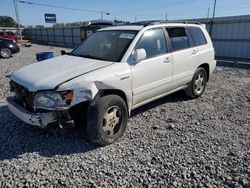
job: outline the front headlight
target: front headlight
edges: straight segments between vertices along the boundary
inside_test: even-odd
[[[69,94],[67,93],[72,93],[71,91],[67,92],[59,92],[61,93],[54,91],[41,91],[36,94],[34,105],[34,108],[39,109],[53,109],[67,107],[70,101],[66,98]]]

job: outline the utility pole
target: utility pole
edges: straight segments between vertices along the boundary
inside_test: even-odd
[[[210,16],[210,8],[208,8],[207,17],[208,20]]]
[[[165,19],[166,20],[168,20],[168,12],[166,10]]]
[[[213,15],[212,19],[210,23],[210,27],[209,31],[210,37],[212,35],[213,25],[214,20],[216,11],[217,0],[214,0],[214,6],[213,11]]]
[[[207,20],[206,27],[208,27],[210,14],[210,8],[209,6],[207,13]]]
[[[213,20],[215,18],[216,8],[217,0],[214,0],[214,4],[213,15]]]
[[[135,23],[137,21],[137,17],[135,15]]]
[[[18,33],[22,38],[21,34],[20,23],[19,11],[18,10],[17,0],[13,0],[15,9],[16,17],[18,28]]]

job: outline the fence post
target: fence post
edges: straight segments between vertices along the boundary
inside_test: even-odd
[[[62,27],[63,35],[63,43],[66,47],[65,38],[65,32],[64,27]]]
[[[73,32],[73,28],[71,26],[71,30],[72,40],[72,44],[74,47],[74,39]]]
[[[48,44],[49,40],[48,29],[48,28],[46,28],[47,41]]]
[[[36,41],[38,41],[37,30],[37,28],[33,29],[35,30],[35,35]]]
[[[213,24],[213,20],[211,20],[209,24],[210,24],[209,31],[210,36],[212,39],[212,34]]]
[[[55,30],[55,28],[52,28],[53,33],[54,43],[56,43]]]

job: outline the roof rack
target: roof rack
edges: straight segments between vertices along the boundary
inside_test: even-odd
[[[182,21],[166,20],[151,20],[147,21],[144,21],[129,23],[123,25],[136,25],[145,27],[151,25],[155,25],[167,23],[176,23],[191,24],[196,24],[200,25],[201,24],[200,22],[190,21]]]
[[[196,24],[200,25],[201,23],[200,22],[192,21],[183,21],[179,20],[181,21],[177,20],[179,21],[169,20],[161,20],[163,21],[154,22],[149,25],[154,25],[168,23],[176,23],[191,24]]]
[[[152,24],[150,23],[155,23],[160,21],[162,20],[151,20],[147,21],[142,21],[129,23],[118,24],[121,25],[127,25],[132,26],[130,25],[139,26],[146,26]]]

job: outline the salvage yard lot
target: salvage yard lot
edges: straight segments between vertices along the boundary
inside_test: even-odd
[[[125,135],[117,143],[104,147],[99,147],[86,141],[81,130],[76,128],[68,130],[61,130],[55,127],[51,128],[41,129],[26,125],[9,112],[6,106],[6,97],[10,95],[7,75],[26,65],[36,62],[35,53],[45,51],[52,51],[58,56],[62,48],[38,45],[34,45],[30,48],[21,48],[21,52],[8,59],[0,59],[0,101],[1,105],[0,110],[0,186],[19,187],[38,187],[61,186],[72,187],[76,186],[133,187],[230,187],[250,187],[250,70],[226,68],[218,67],[212,77],[202,98],[191,100],[187,99],[182,92],[174,94],[151,103],[133,111],[132,116],[129,120]]]

